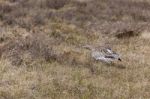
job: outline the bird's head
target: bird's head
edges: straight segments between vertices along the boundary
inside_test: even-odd
[[[119,54],[116,53],[112,55],[116,58],[114,59],[116,59],[120,61],[122,61],[122,59],[121,59]]]

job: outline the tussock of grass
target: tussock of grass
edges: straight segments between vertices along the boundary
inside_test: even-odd
[[[52,27],[52,31],[49,35],[51,36],[49,37],[54,37],[56,39],[61,40],[69,44],[76,45],[82,44],[87,42],[87,35],[83,33],[84,31],[79,29],[73,25],[68,25],[64,23],[53,23],[51,29]]]
[[[149,11],[149,2],[142,0],[139,1],[131,0],[124,1],[120,0],[97,0],[93,1],[89,0],[19,0],[1,0],[0,3],[0,56],[0,99],[78,99],[136,99],[140,98],[144,99],[150,97],[149,83],[150,79],[150,55],[149,51],[150,47],[149,32],[149,16],[147,12]],[[92,59],[89,51],[81,47],[87,44],[94,46],[100,46],[107,43],[112,46],[113,49],[121,55],[122,62],[115,62],[112,64],[106,64]]]

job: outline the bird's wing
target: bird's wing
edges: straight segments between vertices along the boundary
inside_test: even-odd
[[[105,55],[105,58],[109,58],[113,59],[116,58],[112,55]]]
[[[113,54],[112,53],[114,52],[110,49],[106,49],[107,53]]]

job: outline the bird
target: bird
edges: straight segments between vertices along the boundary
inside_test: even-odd
[[[93,47],[89,45],[84,45],[86,46],[82,46],[85,48],[91,50],[91,57],[98,61],[101,61],[107,63],[112,63],[114,61],[119,60],[117,61],[122,61],[122,59],[121,59],[119,54],[114,51],[109,47],[102,47],[99,49],[93,48]]]

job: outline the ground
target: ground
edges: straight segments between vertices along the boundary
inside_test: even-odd
[[[0,3],[0,99],[149,99],[150,97],[150,32],[149,28],[150,24],[150,2],[143,0],[70,0],[1,0]],[[111,64],[106,64],[92,59],[90,55],[90,51],[81,47],[88,44],[96,47],[107,45],[120,54],[122,60],[121,62],[117,61]]]

